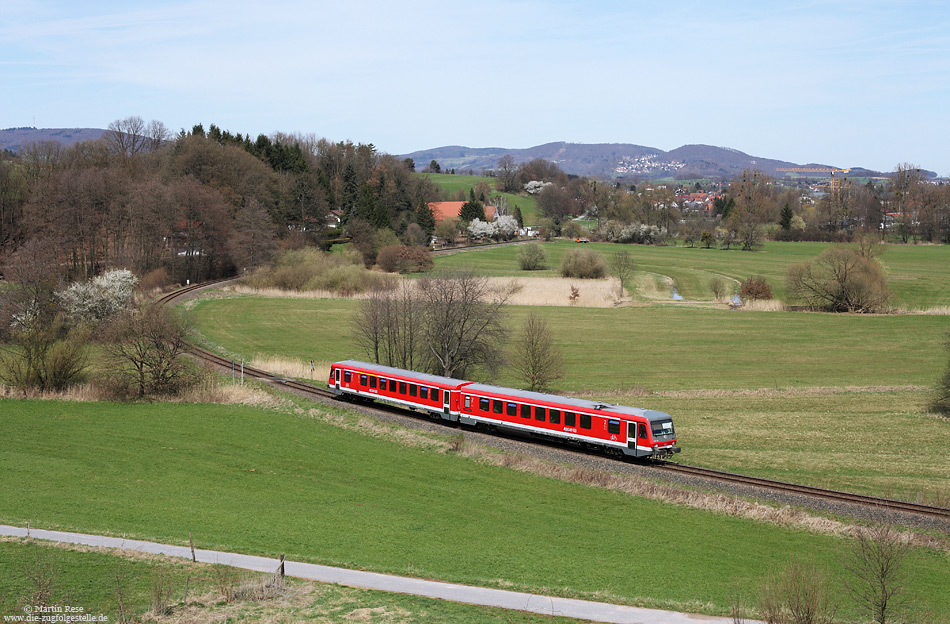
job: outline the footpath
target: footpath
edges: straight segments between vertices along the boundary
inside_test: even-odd
[[[681,613],[487,588],[478,587],[290,561],[284,561],[285,575],[304,579],[353,587],[414,595],[463,603],[594,621],[621,624],[728,624],[733,621],[729,618]],[[192,559],[192,550],[188,547],[121,538],[36,529],[28,529],[0,524],[0,535],[69,543],[113,549],[120,549]],[[277,559],[195,548],[194,555],[198,562],[225,565],[258,572],[274,573],[281,563]],[[747,620],[747,624],[762,624]]]

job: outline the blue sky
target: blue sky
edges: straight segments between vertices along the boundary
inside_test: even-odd
[[[445,145],[527,147],[552,141],[633,143],[668,150],[689,142],[731,147],[760,157],[889,170],[906,161],[950,176],[950,5],[943,2],[734,2],[640,1],[416,2],[270,0],[100,1],[0,0],[0,127],[99,127],[131,115],[160,120],[175,131],[203,122],[241,133],[301,132],[331,139],[374,143],[380,150],[396,154]]]

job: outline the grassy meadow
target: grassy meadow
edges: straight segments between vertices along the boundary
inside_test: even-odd
[[[640,272],[664,277],[674,281],[680,294],[687,300],[710,301],[714,298],[707,285],[712,277],[721,276],[733,281],[733,286],[752,275],[766,277],[777,299],[785,299],[785,276],[788,266],[817,257],[830,244],[822,243],[768,242],[761,251],[754,252],[669,246],[664,247],[602,243],[583,244],[583,248],[596,250],[608,259],[621,250],[628,251]],[[896,305],[916,310],[950,306],[950,245],[888,245],[881,258],[887,269],[890,286],[896,298]],[[473,253],[457,254],[435,258],[436,268],[449,270],[465,268],[485,275],[518,276],[528,273],[520,270],[517,259],[518,247],[499,247]],[[542,271],[531,271],[531,275],[557,276],[562,259],[568,250],[580,247],[577,243],[562,240],[543,244],[549,269]]]
[[[445,451],[445,443],[403,445],[384,434],[367,435],[327,424],[304,409],[286,413],[243,407],[206,405],[75,403],[4,400],[0,434],[6,443],[0,449],[0,523],[120,535],[183,545],[191,531],[199,547],[268,555],[285,552],[290,559],[468,583],[690,611],[725,613],[735,586],[749,596],[766,573],[805,558],[841,579],[848,540],[683,507],[497,467]],[[937,589],[947,584],[947,553],[917,548],[909,555],[910,589],[918,606],[950,618],[950,595]],[[346,419],[345,410],[318,407],[315,412]],[[855,618],[855,607],[842,597],[842,616]]]
[[[947,317],[931,315],[833,315],[784,312],[760,313],[657,305],[615,308],[546,307],[542,312],[564,353],[566,371],[557,391],[667,411],[675,416],[684,462],[769,477],[874,494],[935,501],[950,498],[950,427],[946,421],[924,413],[929,391],[945,361],[941,338],[948,325]],[[200,301],[192,312],[206,340],[244,358],[280,357],[303,362],[366,358],[349,337],[349,320],[358,302],[341,299],[269,299],[248,296]],[[516,331],[533,307],[514,306],[509,309],[508,327]],[[506,369],[494,381],[517,387],[521,383]]]

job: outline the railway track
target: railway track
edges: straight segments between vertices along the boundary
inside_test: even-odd
[[[733,484],[776,492],[862,506],[894,513],[910,513],[950,522],[950,509],[893,499],[881,498],[738,474],[665,461],[653,465],[662,470],[710,480],[716,482]],[[309,396],[324,399],[337,399],[336,395],[328,389],[294,379],[284,377],[262,369],[245,365],[242,369],[244,375],[259,380],[283,386]],[[227,370],[232,370],[235,361],[191,344],[188,351],[199,359]],[[183,296],[201,289],[230,281],[233,277],[219,280],[190,285],[162,296],[156,302],[169,305]]]

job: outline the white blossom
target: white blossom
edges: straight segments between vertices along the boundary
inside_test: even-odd
[[[69,315],[78,320],[95,323],[101,321],[126,308],[131,304],[137,279],[131,271],[123,269],[110,271],[87,282],[76,282],[63,291],[59,292],[57,296]]]
[[[504,238],[509,238],[515,235],[518,231],[518,223],[515,217],[507,215],[501,215],[495,220],[494,225],[496,231],[498,235]]]
[[[467,229],[471,237],[476,238],[492,237],[496,234],[496,229],[494,224],[490,222],[485,222],[475,217],[470,223]]]
[[[551,182],[545,182],[534,180],[530,181],[524,185],[524,190],[528,193],[532,195],[537,195],[547,186],[553,185]]]

